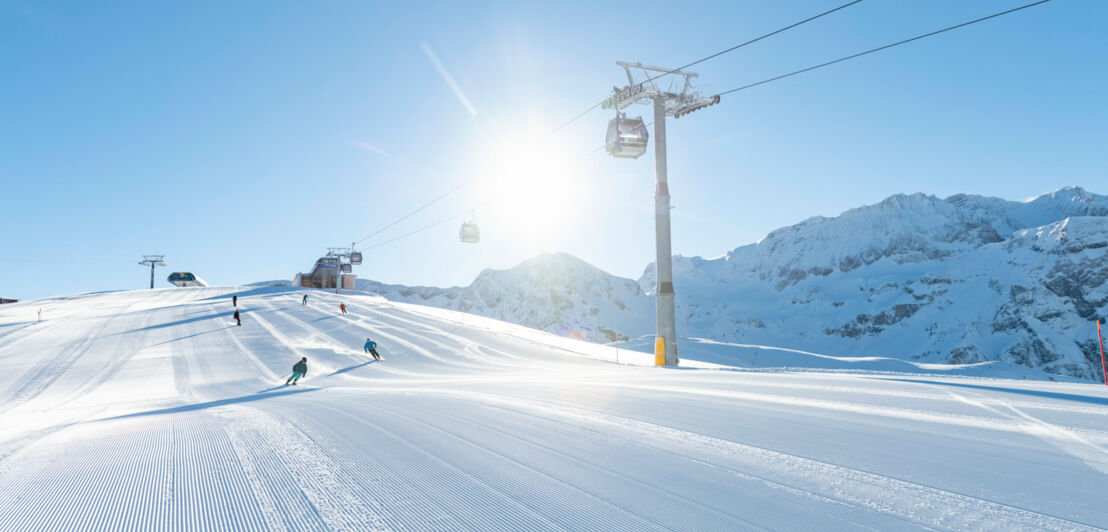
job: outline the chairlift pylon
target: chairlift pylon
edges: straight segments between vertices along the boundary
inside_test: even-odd
[[[624,113],[617,111],[616,116],[609,123],[606,138],[606,149],[610,156],[624,158],[638,158],[646,152],[649,137],[647,129],[641,117],[627,118]]]

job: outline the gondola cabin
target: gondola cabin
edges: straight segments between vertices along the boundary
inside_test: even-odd
[[[648,143],[648,131],[641,117],[629,118],[618,112],[616,117],[609,122],[606,138],[606,149],[610,156],[624,158],[637,158],[645,153]]]
[[[462,224],[459,233],[461,243],[477,243],[480,239],[480,233],[478,224],[475,222],[466,222]]]

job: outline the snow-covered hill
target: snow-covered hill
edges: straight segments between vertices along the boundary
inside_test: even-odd
[[[818,217],[774,231],[757,243],[739,247],[717,259],[674,257],[680,335],[723,342],[766,345],[841,355],[875,355],[928,363],[970,363],[997,360],[1084,379],[1102,379],[1093,319],[1108,316],[1108,199],[1071,186],[1022,203],[962,194],[943,199],[921,194],[893,196],[877,204],[850,210],[832,218]],[[368,282],[363,287],[391,299],[467,311],[561,334],[575,334],[599,342],[648,334],[654,329],[653,304],[654,267],[650,264],[637,282],[607,274],[565,254],[547,254],[505,271],[486,270],[467,288],[406,287]]]
[[[651,357],[438,308],[392,303],[375,296],[311,291],[308,305],[300,305],[303,290],[272,286],[179,288],[66,296],[0,306],[0,530],[784,530],[1091,530],[1108,526],[1103,486],[1108,485],[1108,396],[1103,385],[948,377],[998,366],[940,367],[894,360],[836,359],[822,355],[729,344],[703,344],[723,364],[754,354],[739,365],[759,367],[784,357],[822,357],[828,365],[911,372],[873,375],[748,370],[687,359],[682,369],[650,368]],[[294,361],[307,357],[309,375],[295,387],[282,386]],[[361,351],[366,336],[378,341],[383,360],[375,361]],[[232,321],[231,296],[237,295],[243,326]]]

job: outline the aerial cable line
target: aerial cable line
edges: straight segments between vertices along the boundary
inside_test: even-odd
[[[603,100],[595,104],[583,111],[566,122],[560,125],[553,129],[550,133],[552,134],[560,130],[574,122],[587,114],[593,110],[599,107],[603,104]]]
[[[1011,13],[1051,1],[1049,0],[1039,0],[1039,1],[952,26],[872,49],[788,73],[718,93],[720,96],[743,90],[831,65],[890,48],[925,38]]]
[[[636,84],[640,86],[665,76],[733,51],[814,20],[861,2],[862,0],[854,0],[847,3],[763,35],[697,60],[672,70],[656,75]],[[551,133],[556,132],[572,123],[603,104],[602,100],[574,117],[566,122],[553,129]]]
[[[782,28],[705,57],[666,72],[656,75],[636,84],[640,86],[670,74],[676,73],[682,70],[695,65],[754,43],[777,34],[783,32],[837,11],[861,2],[863,0],[855,0]]]
[[[361,239],[354,242],[355,245],[368,239],[392,227],[418,213],[430,206],[471,183],[477,179],[471,179],[458,185],[449,191],[435,198],[396,220],[375,231],[369,235]]]
[[[1008,14],[1051,1],[1049,0],[1041,0],[1035,2],[966,22],[907,39],[883,46],[792,72],[718,93],[720,96],[768,83],[802,73],[845,61],[865,55],[897,46],[952,30]],[[582,159],[602,150],[605,146],[601,146],[583,155]],[[687,68],[688,64],[680,68]],[[840,9],[847,6],[840,6]]]
[[[363,248],[364,251],[376,248],[419,233],[428,230],[446,223],[470,213],[475,209],[468,209],[466,210],[443,219],[431,224],[385,241]]]

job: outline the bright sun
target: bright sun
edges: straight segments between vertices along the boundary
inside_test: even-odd
[[[483,164],[477,219],[486,218],[501,230],[537,243],[546,242],[563,230],[571,217],[576,215],[580,204],[575,185],[578,181],[572,158],[568,158],[566,152],[548,138],[541,141],[534,139],[518,138],[497,144],[490,149]]]

